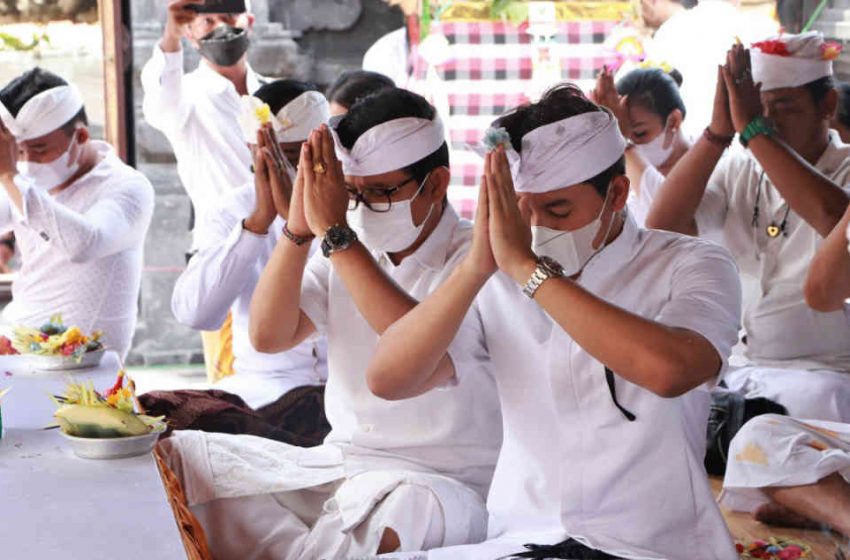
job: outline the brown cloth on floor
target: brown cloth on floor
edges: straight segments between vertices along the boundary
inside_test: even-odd
[[[275,402],[255,410],[249,407],[239,396],[220,390],[197,390],[155,391],[139,395],[139,401],[149,416],[166,416],[169,426],[165,438],[174,430],[184,430],[188,429],[223,433],[252,435],[271,439],[303,447],[320,445],[331,428],[324,414],[324,386],[302,386],[289,391]]]

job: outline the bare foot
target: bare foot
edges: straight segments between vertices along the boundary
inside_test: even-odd
[[[811,520],[804,516],[796,513],[776,503],[771,502],[759,506],[753,514],[754,519],[762,523],[783,527],[789,527],[809,529],[822,529],[821,524]]]

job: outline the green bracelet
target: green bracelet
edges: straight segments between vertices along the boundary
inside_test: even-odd
[[[739,139],[741,144],[746,148],[751,140],[755,137],[761,135],[772,137],[774,133],[773,128],[763,116],[754,117],[740,134]]]

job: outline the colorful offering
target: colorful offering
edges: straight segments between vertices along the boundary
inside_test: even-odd
[[[76,326],[66,327],[63,323],[61,315],[54,315],[49,322],[36,329],[25,327],[19,327],[14,330],[14,337],[12,341],[5,337],[0,337],[0,352],[7,351],[5,355],[14,354],[23,354],[52,357],[72,357],[79,362],[85,354],[103,350],[104,346],[100,340],[103,332],[97,331],[87,336]]]
[[[92,384],[70,383],[64,395],[52,397],[58,408],[54,414],[60,428],[65,434],[82,438],[118,438],[144,435],[163,430],[165,426],[164,417],[153,417],[137,413],[135,405],[135,392],[132,380],[125,386],[126,375],[123,370],[118,373],[116,384],[104,393],[97,392]]]

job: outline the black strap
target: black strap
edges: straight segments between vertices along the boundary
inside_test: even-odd
[[[615,377],[613,371],[607,367],[605,367],[606,379],[612,399],[616,407],[618,408],[628,421],[632,422],[636,420],[636,416],[619,403],[616,394]]]
[[[552,545],[547,545],[525,544],[524,546],[527,550],[510,556],[509,558],[522,559],[534,559],[539,560],[552,559],[585,560],[617,560],[619,557],[614,556],[602,551],[592,549],[581,543],[573,539],[569,539],[563,542]]]

